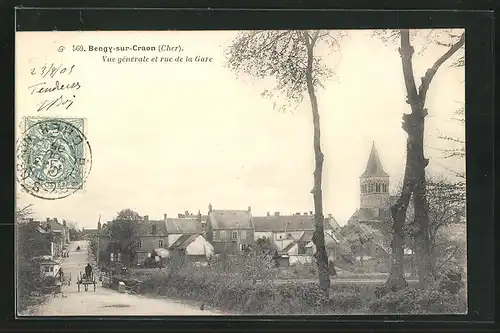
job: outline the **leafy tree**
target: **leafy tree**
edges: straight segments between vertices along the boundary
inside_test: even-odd
[[[135,220],[133,221],[141,220],[141,216],[136,212],[131,209],[124,209],[117,213],[116,221],[117,220]]]
[[[363,257],[365,253],[372,244],[372,243],[378,239],[376,230],[369,227],[364,228],[358,225],[354,224],[350,224],[345,226],[342,230],[341,234],[343,239],[348,245],[353,255],[359,255],[361,259],[360,262],[363,266]]]
[[[320,127],[320,114],[315,90],[323,86],[322,82],[334,74],[332,70],[325,65],[323,60],[316,51],[322,47],[333,49],[339,45],[339,40],[343,37],[343,33],[339,31],[325,31],[315,30],[293,31],[287,30],[281,31],[271,30],[269,31],[247,31],[239,33],[227,51],[229,69],[235,72],[245,74],[260,79],[272,78],[276,81],[273,89],[264,91],[262,96],[274,99],[275,106],[282,104],[277,108],[284,110],[293,107],[297,107],[304,101],[304,97],[308,95],[311,108],[313,128],[313,146],[315,157],[314,184],[311,194],[313,195],[315,210],[315,228],[313,241],[317,249],[315,255],[318,267],[319,282],[324,291],[328,293],[330,282],[328,271],[328,258],[325,246],[323,222],[324,218],[323,213],[322,175],[324,155],[321,150]]]
[[[19,309],[17,310],[22,310],[27,307],[31,300],[31,295],[38,289],[41,284],[42,278],[39,265],[33,259],[38,256],[50,254],[50,235],[43,234],[38,231],[36,222],[30,222],[26,223],[25,220],[32,214],[31,205],[21,208],[16,209],[16,261],[17,279],[16,284]]]
[[[451,242],[444,234],[449,226],[457,223],[461,223],[461,217],[465,216],[466,200],[465,183],[456,183],[451,178],[441,174],[438,174],[427,177],[426,186],[427,199],[429,212],[429,242],[430,264],[430,271],[433,276],[439,275],[439,270],[447,264],[442,262],[448,261],[451,253],[453,257],[463,252],[462,245],[462,240]],[[419,232],[419,227],[414,218],[414,205],[410,201],[407,211],[407,215],[405,225],[403,229],[403,235],[406,247],[414,248],[413,240],[415,239],[415,234]],[[397,191],[400,191],[402,184],[400,184]],[[465,242],[465,235],[462,237]]]
[[[406,163],[403,184],[400,196],[391,208],[394,232],[392,245],[393,261],[390,275],[387,282],[388,287],[393,290],[401,289],[406,285],[403,268],[404,252],[404,241],[403,232],[409,200],[413,196],[413,202],[415,209],[415,225],[418,225],[418,230],[415,234],[418,273],[420,286],[425,287],[429,278],[431,261],[429,249],[429,213],[426,192],[426,178],[425,169],[429,161],[424,155],[424,131],[425,119],[428,113],[425,104],[428,90],[433,79],[440,67],[464,46],[465,40],[465,33],[457,34],[455,30],[431,30],[427,37],[427,42],[445,47],[446,51],[441,55],[425,73],[417,90],[413,65],[414,48],[410,36],[410,30],[406,29],[386,31],[383,36],[385,40],[400,40],[399,52],[401,56],[403,74],[406,91],[406,101],[411,109],[411,113],[403,115],[402,129],[407,133],[407,150]],[[416,39],[417,33],[412,31],[412,37]]]
[[[113,221],[107,224],[105,231],[106,234],[110,239],[109,249],[113,252],[117,251],[121,253],[124,264],[128,265],[132,264],[135,260],[137,245],[136,238],[140,215],[136,212],[130,209],[124,209],[117,214],[117,218]]]
[[[69,235],[71,241],[77,241],[82,240],[82,231],[78,228],[76,224],[72,222],[71,221],[68,225]]]
[[[275,247],[270,238],[266,237],[261,237],[256,240],[257,249],[261,252],[272,253],[270,252],[277,248]]]

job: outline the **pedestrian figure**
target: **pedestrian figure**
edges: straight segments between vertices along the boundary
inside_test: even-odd
[[[56,274],[56,279],[58,276],[59,281],[62,282],[64,281],[64,273],[62,268],[61,266]]]

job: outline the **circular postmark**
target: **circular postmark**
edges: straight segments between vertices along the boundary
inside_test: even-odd
[[[24,123],[24,130],[17,144],[16,159],[17,180],[24,190],[33,196],[41,199],[52,200],[64,198],[83,188],[84,183],[90,173],[92,162],[91,148],[83,132],[84,119],[38,118],[27,118]]]

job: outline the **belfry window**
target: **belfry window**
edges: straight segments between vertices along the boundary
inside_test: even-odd
[[[381,184],[377,182],[376,185],[376,192],[381,192],[380,184],[381,186]]]

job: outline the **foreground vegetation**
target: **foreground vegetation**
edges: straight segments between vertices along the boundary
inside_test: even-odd
[[[442,283],[424,291],[411,287],[396,292],[380,293],[380,285],[373,283],[365,284],[333,283],[327,296],[317,283],[301,283],[297,280],[291,279],[285,281],[276,279],[277,269],[273,268],[271,262],[263,258],[240,257],[227,267],[221,260],[211,263],[207,266],[199,266],[188,263],[172,262],[164,269],[150,275],[140,282],[130,278],[125,281],[135,293],[193,300],[201,302],[209,306],[242,314],[390,314],[465,313],[466,309],[465,293],[461,282],[452,283],[453,287]],[[121,279],[116,275],[115,280]]]

